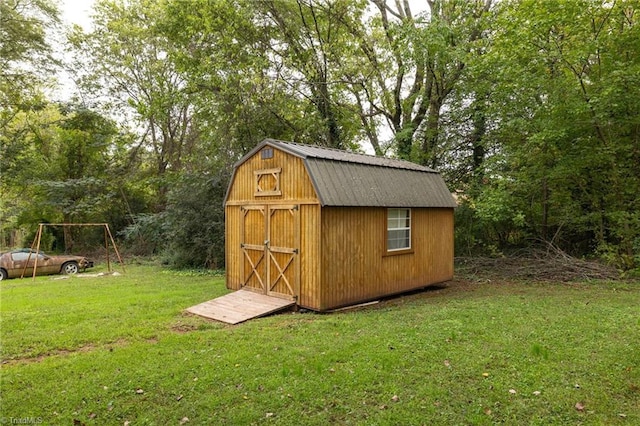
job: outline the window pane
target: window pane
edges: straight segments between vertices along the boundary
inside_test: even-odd
[[[407,208],[405,211],[404,209],[404,214],[401,220],[402,224],[401,226],[408,227],[406,228],[410,227],[410,212]]]
[[[407,249],[411,247],[411,214],[410,209],[388,209],[387,214],[387,248],[389,251],[394,250]]]
[[[398,234],[399,231],[389,231],[388,248],[389,250],[393,250],[398,249],[403,247],[402,244],[402,240]]]
[[[29,253],[21,252],[17,252],[19,253],[14,253],[12,254],[12,258],[14,261],[18,261],[27,260],[28,256],[29,258]],[[35,258],[35,254],[30,257]]]
[[[410,248],[410,230],[388,230],[388,250],[393,250],[406,248]]]

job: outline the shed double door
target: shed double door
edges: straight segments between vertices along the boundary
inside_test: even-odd
[[[242,254],[242,287],[268,295],[292,299],[296,299],[299,293],[300,273],[299,251],[300,243],[300,232],[299,209],[298,205],[250,205],[241,207],[242,221],[241,250]]]

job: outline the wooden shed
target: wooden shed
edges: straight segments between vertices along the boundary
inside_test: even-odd
[[[318,311],[330,310],[424,287],[453,279],[453,212],[456,204],[440,175],[434,170],[410,162],[353,153],[309,145],[266,139],[237,163],[225,198],[226,234],[226,286],[233,290],[243,289],[294,301],[298,306]]]

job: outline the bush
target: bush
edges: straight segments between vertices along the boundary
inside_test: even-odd
[[[166,240],[167,228],[166,229],[164,214],[161,213],[157,214],[140,214],[133,218],[134,223],[126,227],[120,234],[124,237],[127,249],[131,254],[142,256],[149,256],[157,253],[163,249],[166,244]]]
[[[229,173],[221,172],[215,176],[199,174],[191,174],[183,175],[172,189],[168,195],[168,204],[164,216],[164,226],[167,231],[167,243],[163,252],[165,258],[170,265],[179,268],[201,268],[220,269],[224,267],[224,210],[223,203],[229,179]]]

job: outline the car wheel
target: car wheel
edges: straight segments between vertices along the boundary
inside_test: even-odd
[[[0,281],[8,278],[8,274],[4,269],[0,269]]]
[[[78,273],[79,269],[78,263],[74,262],[68,262],[62,265],[62,272],[67,275],[70,275]]]

